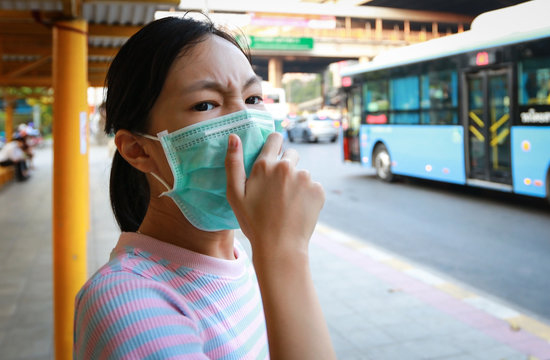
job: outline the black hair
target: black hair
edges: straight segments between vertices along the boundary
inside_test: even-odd
[[[112,135],[121,129],[137,132],[146,133],[149,125],[150,112],[162,89],[168,72],[174,60],[211,35],[217,35],[229,41],[242,51],[250,63],[250,56],[238,43],[233,36],[215,27],[205,15],[205,22],[187,18],[168,17],[151,22],[131,37],[121,48],[111,63],[106,78],[107,94],[105,104],[105,113],[106,119],[105,132]],[[117,223],[122,231],[137,231],[146,213],[149,202],[150,190],[145,174],[133,167],[116,150],[112,164],[110,178],[110,194],[111,204]]]

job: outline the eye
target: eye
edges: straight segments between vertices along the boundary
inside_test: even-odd
[[[192,109],[199,112],[212,110],[215,106],[215,105],[209,102],[202,102],[193,106]]]
[[[250,104],[255,105],[262,104],[263,102],[263,98],[260,96],[249,96],[245,101],[246,104]]]

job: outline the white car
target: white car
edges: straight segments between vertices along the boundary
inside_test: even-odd
[[[298,120],[293,124],[287,128],[287,133],[289,141],[292,142],[298,140],[310,142],[327,141],[333,142],[337,141],[340,124],[338,120],[324,115],[312,114]]]

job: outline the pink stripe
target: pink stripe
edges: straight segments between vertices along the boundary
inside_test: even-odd
[[[264,324],[262,316],[257,316],[251,324],[240,334],[236,337],[231,340],[231,344],[234,346],[227,346],[227,344],[221,344],[217,347],[210,350],[207,354],[209,358],[219,358],[224,357],[231,353],[234,349],[238,348],[244,344],[258,328]]]
[[[267,335],[266,331],[262,331],[262,335],[254,346],[250,351],[249,354],[250,358],[255,359],[259,359],[259,355],[266,346],[266,354],[264,358],[264,359],[268,359],[269,358],[269,354],[267,346],[268,342]]]
[[[135,322],[125,328],[109,341],[100,358],[105,359],[109,359],[114,351],[128,341],[134,338],[142,333],[153,329],[159,327],[170,325],[179,325],[187,327],[197,328],[188,318],[181,316],[162,315],[160,316],[152,317]],[[135,354],[140,348],[142,352],[146,350],[153,351],[167,347],[168,345],[156,339],[150,341],[133,350],[130,354],[126,355],[126,357],[132,358],[131,354]],[[190,334],[178,334],[179,343],[183,346],[188,343],[195,343],[200,342],[198,336]],[[104,352],[107,352],[104,357],[103,354]]]
[[[102,334],[104,332],[112,325],[118,323],[122,317],[142,310],[146,310],[155,307],[159,307],[172,308],[165,301],[154,299],[149,299],[146,301],[142,300],[135,300],[126,304],[122,304],[118,307],[94,329],[94,333]],[[119,332],[115,337],[110,339],[106,346],[102,351],[100,358],[109,358],[112,351],[114,351],[118,345],[130,338],[129,333],[125,328],[121,328]],[[175,314],[171,315],[160,315],[150,319],[167,319],[166,324],[183,325],[183,326],[192,327],[197,331],[196,326],[193,321],[173,308]],[[88,347],[96,345],[94,344],[88,344]],[[104,354],[107,350],[108,354]]]
[[[164,242],[158,240],[143,234],[123,232],[120,237],[114,252],[119,253],[123,252],[125,247],[129,246],[134,248],[141,249],[149,253],[157,255],[164,259],[176,264],[181,264],[208,274],[216,274],[228,278],[237,278],[243,274],[245,261],[247,260],[246,253],[240,251],[237,240],[234,241],[234,249],[237,260],[225,260],[201,254]]]
[[[88,309],[81,324],[81,329],[86,329],[90,327],[91,320],[98,311],[102,307],[109,301],[118,296],[124,296],[124,294],[131,290],[140,289],[144,288],[143,280],[129,277],[129,280],[122,283],[118,286],[105,293],[93,303]],[[179,303],[175,297],[164,289],[158,283],[154,283],[152,280],[147,283],[149,289],[156,290],[161,292],[174,303]],[[128,276],[118,276],[104,282],[102,285],[107,286]],[[88,291],[85,299],[78,305],[83,307],[85,305],[90,301],[89,297],[93,295],[94,291]],[[83,342],[83,335],[84,337],[87,331],[82,331],[78,340],[79,344]],[[125,304],[120,304],[119,308],[124,308]],[[161,302],[166,306],[166,301]],[[112,314],[108,314],[109,317]]]
[[[174,346],[183,346],[187,343],[182,341],[182,335],[170,335],[164,337],[155,339],[145,343],[128,354],[123,358],[130,360],[141,358],[151,355],[155,354],[158,350]],[[201,353],[187,354],[183,358],[193,360],[195,359],[200,360],[208,359],[202,352]],[[161,347],[155,346],[162,343]],[[183,359],[180,357],[172,357],[176,359],[178,358]]]
[[[249,301],[241,308],[230,317],[225,319],[227,323],[232,325],[236,325],[250,313],[252,312],[260,300],[259,296],[255,296]],[[214,327],[209,327],[204,330],[201,336],[204,340],[206,342],[216,337],[220,333],[213,328]],[[216,310],[215,305],[212,305],[207,308],[210,308],[208,312],[200,311],[200,317],[204,318],[215,312],[223,312],[225,309]],[[234,301],[238,301],[237,297]]]
[[[175,274],[161,265],[157,264],[146,270],[146,274],[162,277],[162,282],[169,285],[174,289],[178,289],[187,284],[192,283],[196,285],[200,283],[202,285],[195,288],[191,291],[184,295],[194,301],[201,299],[206,295],[210,295],[222,289],[226,285],[226,281],[204,281],[204,274],[193,270],[187,273],[185,277],[179,276],[164,276],[167,274]],[[152,280],[153,281],[160,281],[158,280]]]
[[[80,324],[81,324],[80,328],[85,329],[89,328],[91,320],[101,307],[103,307],[106,302],[121,294],[113,291],[109,291],[105,293],[95,301],[89,299],[98,293],[88,286],[85,296],[80,299],[77,310],[80,315],[83,315],[80,309],[86,307],[87,304],[91,302],[91,306],[88,307]],[[117,274],[117,276],[107,280],[103,280],[102,285],[106,286],[110,285],[115,282],[118,282],[123,279],[130,279],[131,277],[126,274]],[[82,343],[83,339],[82,338],[86,332],[82,331],[78,340],[78,343]]]

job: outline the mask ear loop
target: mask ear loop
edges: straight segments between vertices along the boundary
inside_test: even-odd
[[[149,174],[150,174],[162,184],[169,192],[171,189],[167,183],[158,175],[153,172],[149,172]],[[144,134],[138,133],[138,135],[146,138],[160,142],[160,140],[156,137],[148,134]],[[163,192],[158,196],[159,198],[163,196],[166,192]]]
[[[155,178],[169,191],[171,190],[167,183],[159,176],[153,172],[148,173],[150,174]],[[159,198],[163,196],[166,192],[164,192],[158,195]]]

